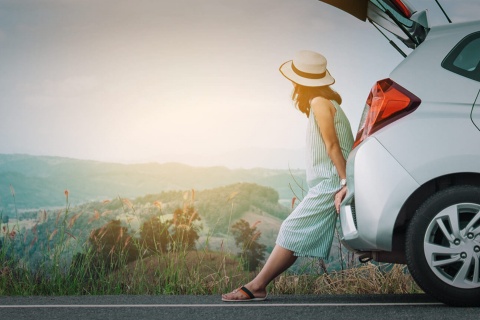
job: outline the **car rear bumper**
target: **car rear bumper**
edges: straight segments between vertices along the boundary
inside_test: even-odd
[[[402,166],[392,156],[375,137],[369,137],[350,153],[347,163],[347,181],[348,193],[341,206],[340,216],[341,228],[341,238],[346,247],[355,251],[391,251],[394,225],[401,207],[413,191],[417,189],[419,185]]]

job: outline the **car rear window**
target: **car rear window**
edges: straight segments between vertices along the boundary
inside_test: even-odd
[[[400,23],[407,27],[412,27],[413,23],[411,20],[401,15],[391,2],[387,0],[388,1],[382,0],[371,0],[371,2],[381,10],[384,12],[388,10],[389,11],[391,12]]]
[[[442,63],[442,67],[458,74],[477,81],[480,81],[480,32],[476,32],[469,35],[460,41],[446,57]]]

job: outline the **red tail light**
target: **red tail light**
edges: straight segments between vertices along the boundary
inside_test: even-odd
[[[367,99],[357,135],[353,147],[354,148],[362,142],[366,138],[380,129],[414,111],[419,105],[421,101],[420,99],[390,79],[384,79],[377,82],[373,87]]]

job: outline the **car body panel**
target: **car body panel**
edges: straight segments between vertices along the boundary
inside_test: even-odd
[[[348,242],[348,246],[360,251],[377,250],[391,250],[392,242],[391,236],[396,220],[396,215],[391,213],[397,211],[409,196],[412,189],[416,189],[419,185],[382,145],[376,138],[371,137],[366,139],[363,143],[350,154],[347,167],[348,194],[343,204],[340,217],[342,226],[343,238]],[[351,227],[352,211],[362,214],[356,214],[357,230]],[[393,185],[391,181],[397,181]]]
[[[474,104],[472,108],[471,117],[471,119],[474,124],[479,131],[480,129],[480,89],[479,91]]]
[[[415,112],[394,123],[386,130],[380,130],[375,136],[388,151],[415,180],[421,185],[435,178],[454,173],[467,172],[480,172],[480,137],[477,129],[472,123],[470,118],[471,106],[466,104],[460,105],[423,103]],[[477,141],[471,139],[478,135]],[[478,147],[474,148],[475,141]]]

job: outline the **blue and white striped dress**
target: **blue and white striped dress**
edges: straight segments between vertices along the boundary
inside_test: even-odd
[[[334,195],[340,190],[340,179],[336,169],[328,154],[312,109],[311,108],[307,128],[306,151],[306,176],[309,189],[308,193],[295,209],[283,222],[276,241],[277,245],[294,252],[294,256],[328,258],[332,244],[337,216],[334,204]],[[343,155],[346,160],[353,144],[353,136],[348,119],[337,102],[332,100],[336,112],[334,118],[334,124],[339,142]]]

